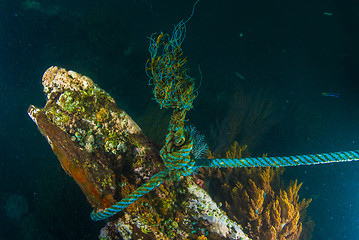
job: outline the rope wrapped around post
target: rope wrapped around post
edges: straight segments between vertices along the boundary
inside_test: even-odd
[[[181,21],[175,28],[171,37],[162,33],[155,39],[151,37],[149,50],[151,57],[147,62],[146,69],[147,73],[150,78],[150,85],[154,85],[153,93],[156,100],[161,108],[172,108],[173,110],[169,126],[169,131],[166,137],[166,143],[160,151],[160,154],[167,169],[156,174],[147,182],[137,189],[127,197],[108,208],[91,213],[91,219],[95,221],[103,220],[121,211],[144,195],[160,185],[166,179],[173,181],[177,181],[183,176],[189,176],[197,169],[203,167],[213,167],[217,168],[226,167],[281,167],[318,164],[336,162],[351,161],[355,161],[359,160],[359,151],[346,151],[330,153],[291,156],[287,157],[266,157],[235,159],[205,159],[201,158],[197,159],[193,159],[191,152],[194,144],[193,139],[189,131],[184,128],[185,117],[187,112],[192,108],[192,103],[196,96],[194,88],[194,79],[188,76],[185,68],[182,68],[188,59],[182,57],[182,52],[181,45],[184,39],[185,25],[186,21]],[[158,54],[162,48],[162,55]]]
[[[345,151],[329,153],[290,156],[284,157],[263,157],[253,158],[231,159],[196,159],[189,164],[195,163],[191,166],[186,166],[186,171],[175,172],[176,179],[182,176],[189,175],[195,170],[202,167],[213,167],[217,168],[228,167],[282,167],[306,165],[322,164],[338,162],[357,161],[359,160],[359,150],[352,151]],[[91,215],[92,220],[102,220],[117,213],[135,201],[140,197],[162,183],[168,172],[164,171],[151,178],[151,180],[136,190],[130,197],[131,202],[126,198],[113,206],[105,210],[106,214],[101,212],[95,214],[94,211]],[[136,192],[142,192],[138,189],[149,189],[141,195]],[[106,215],[107,213],[111,213],[105,217],[100,217],[96,215]],[[150,189],[148,186],[154,186]]]
[[[186,72],[188,70],[182,67],[187,62],[186,58],[182,58],[182,53],[181,44],[183,40],[185,31],[185,24],[182,20],[175,28],[171,38],[162,33],[158,36],[156,40],[150,38],[151,43],[149,49],[151,57],[147,63],[146,69],[150,78],[150,84],[154,86],[153,92],[156,100],[159,104],[161,108],[173,108],[173,112],[169,126],[169,131],[166,137],[166,143],[160,151],[161,156],[167,169],[154,175],[150,180],[137,189],[127,197],[108,208],[91,213],[91,219],[95,221],[103,220],[118,213],[144,195],[162,183],[165,177],[172,181],[178,180],[183,176],[192,175],[194,162],[190,155],[193,145],[193,138],[189,132],[184,127],[184,123],[187,111],[192,108],[192,103],[196,96],[194,93],[194,79],[188,76]],[[162,55],[158,55],[158,50],[162,47]],[[169,38],[168,42],[164,41],[165,37]]]

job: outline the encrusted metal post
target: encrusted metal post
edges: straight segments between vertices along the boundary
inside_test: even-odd
[[[151,178],[155,174],[165,169],[164,165],[157,148],[142,132],[140,128],[127,113],[117,107],[114,100],[105,91],[101,89],[89,78],[80,74],[57,67],[50,67],[45,73],[42,81],[47,98],[47,102],[44,108],[29,107],[28,113],[48,142],[59,160],[64,170],[77,182],[95,211],[107,208],[128,195]],[[112,217],[101,232],[100,238],[115,239],[121,237],[125,239],[138,239],[142,237],[157,239],[189,238],[194,239],[217,238],[226,239],[248,239],[244,234],[238,224],[230,220],[222,210],[216,205],[205,191],[195,184],[191,177],[187,177],[176,183],[167,181],[153,191],[129,206],[122,212]]]

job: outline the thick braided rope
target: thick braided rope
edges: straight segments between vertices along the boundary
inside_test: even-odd
[[[195,168],[206,167],[214,167],[218,168],[225,167],[284,167],[291,166],[308,165],[329,163],[336,162],[355,161],[359,160],[359,150],[353,151],[344,151],[338,152],[317,154],[305,155],[299,155],[284,157],[261,157],[253,158],[231,159],[196,159]]]
[[[161,184],[166,176],[168,175],[169,171],[168,169],[154,175],[150,180],[138,188],[133,192],[130,194],[125,198],[108,208],[101,210],[97,212],[93,211],[92,212],[90,216],[93,221],[98,221],[103,220],[116,214],[124,209],[128,206],[133,203],[145,194],[149,192]]]
[[[358,149],[353,151],[345,151],[329,153],[290,156],[286,157],[263,157],[253,158],[231,159],[196,159],[195,162],[191,161],[185,168],[171,169],[176,176],[172,178],[178,178],[182,176],[190,175],[193,171],[195,169],[202,167],[213,167],[217,168],[226,167],[283,167],[305,165],[323,164],[328,163],[338,162],[355,161],[359,160],[359,153]],[[102,220],[114,215],[122,210],[142,196],[161,184],[163,180],[171,171],[169,168],[155,175],[146,183],[137,189],[127,197],[109,208],[100,211],[95,214],[94,210],[91,214],[91,219],[95,221]]]

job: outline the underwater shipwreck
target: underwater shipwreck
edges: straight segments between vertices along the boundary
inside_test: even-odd
[[[182,43],[185,39],[186,25],[191,17],[178,23],[171,34],[162,33],[151,36],[149,48],[150,56],[145,67],[153,92],[154,98],[160,108],[172,110],[164,146],[159,147],[149,139],[127,113],[117,106],[113,98],[98,86],[87,76],[55,66],[51,67],[44,73],[42,81],[47,101],[43,108],[30,106],[28,113],[50,145],[66,173],[77,182],[93,209],[90,218],[95,221],[107,220],[99,235],[100,239],[257,239],[265,240],[276,239],[310,239],[315,224],[306,215],[306,209],[312,200],[300,199],[298,193],[302,185],[294,181],[285,187],[280,181],[280,176],[283,171],[283,167],[359,160],[359,151],[352,151],[281,157],[246,157],[245,147],[234,142],[224,156],[218,156],[210,151],[204,140],[194,127],[187,125],[186,113],[192,109],[197,95],[194,78],[189,76],[186,66],[187,58],[183,56]],[[217,196],[209,196],[205,182],[217,181]]]

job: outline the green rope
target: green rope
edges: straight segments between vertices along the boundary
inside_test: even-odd
[[[154,175],[149,181],[138,188],[133,192],[130,194],[125,198],[108,208],[101,210],[97,212],[93,211],[92,212],[90,216],[93,221],[98,221],[106,219],[112,216],[121,211],[131,204],[133,203],[145,194],[149,192],[153,189],[158,186],[162,183],[164,178],[168,175],[168,170],[166,170]]]
[[[329,153],[290,156],[286,157],[263,157],[253,158],[231,159],[195,159],[195,161],[191,161],[190,165],[187,165],[173,172],[175,176],[172,180],[178,179],[182,176],[186,176],[191,174],[195,170],[202,167],[213,167],[217,168],[228,167],[283,167],[292,166],[309,165],[331,163],[335,162],[358,161],[359,159],[359,150],[353,151],[345,151]],[[171,169],[167,169],[159,173],[152,177],[149,182],[144,184],[127,197],[109,208],[96,213],[92,211],[91,218],[96,221],[102,220],[114,215],[122,210],[142,196],[161,184],[166,177],[171,173]]]
[[[91,212],[91,219],[95,221],[103,220],[116,214],[121,211],[144,195],[160,185],[166,179],[173,181],[178,181],[181,177],[190,175],[199,168],[204,167],[213,167],[217,168],[226,167],[270,167],[293,166],[318,164],[334,162],[353,161],[359,160],[359,151],[353,151],[282,157],[266,157],[235,159],[195,159],[191,158],[191,154],[193,146],[193,136],[184,127],[186,112],[192,108],[192,103],[196,96],[194,92],[194,80],[186,74],[186,69],[183,67],[186,62],[186,58],[181,57],[182,53],[181,45],[185,36],[185,24],[190,18],[186,21],[181,21],[175,28],[170,38],[167,34],[161,33],[156,39],[151,37],[149,50],[151,56],[147,63],[146,67],[147,73],[150,78],[150,85],[154,85],[153,93],[161,108],[174,108],[169,125],[169,131],[166,137],[166,142],[160,153],[166,167],[165,170],[154,175],[151,179],[125,198],[108,208]],[[162,55],[157,54],[162,47]],[[168,39],[166,43],[164,39]]]
[[[226,159],[222,158],[218,159],[197,159],[196,158],[194,168],[209,167],[221,168],[224,167],[285,167],[292,166],[309,165],[329,163],[337,162],[354,161],[359,160],[359,151],[355,150],[356,151],[346,151],[327,153],[317,154],[303,155],[299,155],[284,157],[262,157],[252,158],[230,159]]]

